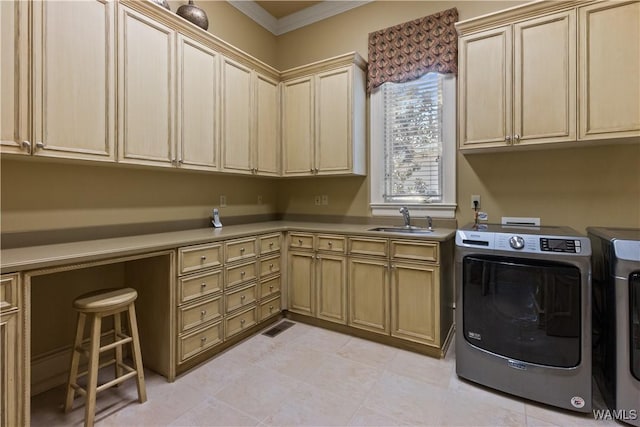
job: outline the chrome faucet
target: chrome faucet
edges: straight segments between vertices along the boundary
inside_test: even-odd
[[[428,225],[428,230],[431,231],[433,230],[432,223],[432,217],[430,216],[428,216],[426,217]]]
[[[410,226],[410,216],[409,209],[405,206],[404,206],[400,208],[399,212],[403,215],[404,221],[404,226],[407,228],[411,227]]]

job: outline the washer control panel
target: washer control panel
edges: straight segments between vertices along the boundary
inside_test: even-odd
[[[555,236],[547,235],[543,236],[532,234],[519,233],[483,232],[476,231],[458,230],[456,234],[456,245],[461,247],[496,250],[511,252],[533,253],[563,255],[578,255],[583,256],[591,254],[589,238],[576,236]]]

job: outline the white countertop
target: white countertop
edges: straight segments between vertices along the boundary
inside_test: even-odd
[[[372,224],[342,224],[286,221],[264,222],[227,226],[216,229],[212,227],[198,229],[112,238],[45,245],[0,250],[0,268],[2,274],[112,258],[158,251],[251,235],[262,234],[273,232],[296,231],[344,234],[419,240],[444,241],[453,238],[455,229],[436,228],[432,233],[416,235],[412,234],[372,231],[378,225]]]

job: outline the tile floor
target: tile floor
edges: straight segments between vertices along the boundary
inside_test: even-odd
[[[555,409],[486,389],[458,379],[455,373],[455,350],[452,345],[445,359],[439,360],[299,323],[273,338],[257,335],[228,350],[217,357],[181,376],[172,384],[153,372],[146,372],[148,402],[138,404],[135,381],[129,381],[118,388],[112,388],[98,395],[96,422],[98,426],[388,426],[413,425],[446,426],[597,426],[618,425],[611,421],[595,421],[591,415],[583,415]],[[84,406],[81,398],[76,399],[73,411],[65,415],[62,411],[64,389],[60,387],[32,398],[32,426],[83,425]]]

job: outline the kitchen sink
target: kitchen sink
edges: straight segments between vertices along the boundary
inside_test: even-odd
[[[386,232],[395,233],[418,234],[429,234],[434,232],[426,228],[414,227],[396,227],[390,226],[388,227],[378,227],[369,229],[368,231],[373,231]]]

